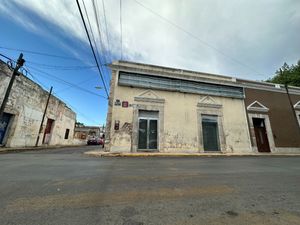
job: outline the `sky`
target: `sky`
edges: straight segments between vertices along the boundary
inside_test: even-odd
[[[109,89],[110,71],[107,65],[113,61],[122,59],[130,61],[225,75],[254,80],[265,80],[273,76],[275,71],[285,63],[294,64],[300,59],[300,0],[263,0],[257,1],[245,0],[121,0],[121,7],[120,0],[83,0],[79,0],[90,33],[94,38],[96,52],[106,85]],[[53,86],[54,95],[60,98],[77,113],[77,120],[87,125],[104,125],[106,120],[107,104],[106,93],[100,78],[75,0],[1,0],[0,9],[0,22],[1,26],[0,43],[0,53],[14,59],[22,52],[26,61],[24,69],[28,71],[27,76],[48,90]]]

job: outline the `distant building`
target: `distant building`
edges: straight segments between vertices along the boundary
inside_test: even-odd
[[[22,147],[35,146],[40,126],[48,95],[47,91],[24,75],[20,74],[15,81],[10,94],[3,118],[0,121],[0,146],[11,147]],[[75,126],[76,114],[62,101],[54,96],[51,96],[46,115],[44,120],[42,132],[40,136],[38,145],[69,145],[73,144],[74,126]],[[13,71],[2,61],[0,61],[0,103],[2,102],[10,79]]]
[[[103,136],[105,133],[105,127],[95,126],[75,125],[74,136],[74,138],[76,143],[81,144],[86,144],[88,139],[90,138],[97,137],[103,137]]]
[[[106,150],[113,152],[155,151],[164,152],[212,152],[235,153],[271,152],[300,152],[300,88],[289,87],[290,95],[288,96],[284,87],[276,84],[239,79],[232,77],[157,66],[123,61],[118,61],[111,64],[112,76],[110,87],[110,95],[106,129]],[[290,96],[292,103],[288,102]]]

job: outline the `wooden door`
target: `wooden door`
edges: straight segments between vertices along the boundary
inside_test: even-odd
[[[257,148],[259,152],[270,152],[269,142],[268,140],[267,133],[265,125],[265,123],[264,119],[258,118],[253,118],[253,122],[255,135],[256,138]]]
[[[48,144],[50,140],[52,128],[54,120],[50,119],[48,119],[47,122],[44,134],[43,140],[43,144]]]

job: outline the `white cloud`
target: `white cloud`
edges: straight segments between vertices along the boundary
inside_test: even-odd
[[[138,1],[192,33],[196,36],[218,49],[222,54],[193,38],[162,20],[137,4],[134,0],[123,0],[123,53],[127,59],[148,63],[215,73],[227,74],[252,79],[267,79],[285,60],[289,63],[294,63],[299,59],[300,45],[299,41],[300,23],[300,0],[263,0],[259,1],[243,0],[233,0],[229,1],[217,0],[163,0],[138,0]],[[87,43],[86,37],[75,1],[71,0],[50,0],[46,1],[34,0],[15,0],[5,2],[6,7],[1,6],[0,11],[8,13],[12,12],[11,2],[15,2],[18,6],[27,8],[60,28],[68,35]],[[116,57],[120,55],[120,47],[119,0],[105,1],[111,51]],[[21,14],[16,20],[22,25],[35,32],[45,28],[36,24],[27,16]],[[99,40],[91,1],[85,1],[95,36]],[[105,27],[103,20],[102,1],[98,0],[97,4],[100,10],[101,22],[101,28]],[[253,70],[235,62],[236,59],[254,69]],[[50,30],[46,35],[55,36]],[[254,70],[265,75],[260,77]],[[107,38],[102,37],[105,43]]]

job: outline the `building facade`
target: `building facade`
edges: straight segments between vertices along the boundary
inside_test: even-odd
[[[6,107],[4,111],[4,115],[0,122],[0,146],[9,147],[26,147],[35,146],[38,135],[39,135],[39,139],[38,146],[45,145],[73,145],[73,139],[76,115],[64,102],[54,96],[51,96],[45,117],[41,134],[39,131],[44,111],[49,93],[37,84],[25,76],[21,74],[16,77]],[[10,79],[12,74],[12,71],[4,62],[0,61],[0,103],[2,102]]]
[[[239,79],[237,82],[244,87],[245,95],[245,103],[252,146],[254,152],[292,153],[300,153],[300,88],[292,87],[285,88],[284,85],[274,84],[262,82],[248,81]]]
[[[202,152],[206,151],[237,152],[248,152],[252,151],[245,110],[243,88],[236,86],[236,81],[229,77],[206,74],[148,65],[120,61],[111,64],[112,76],[106,134],[108,151],[115,152],[157,151],[162,152]]]
[[[243,80],[225,76],[183,70],[123,61],[118,61],[111,64],[112,76],[110,88],[110,96],[106,130],[106,150],[113,152],[157,151],[162,152],[212,152],[235,153],[273,152],[300,152],[300,88],[289,88],[293,109],[290,103],[284,87],[273,84]]]

